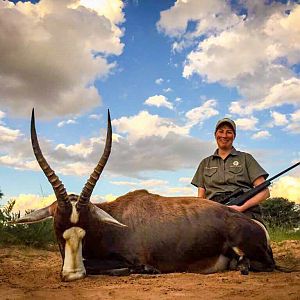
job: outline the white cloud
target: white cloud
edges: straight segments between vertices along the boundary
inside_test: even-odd
[[[0,79],[2,86],[0,93],[0,104],[16,116],[29,115],[32,107],[36,107],[40,117],[50,117],[60,115],[81,113],[99,105],[101,98],[93,84],[98,77],[107,76],[115,66],[115,62],[108,62],[107,55],[120,55],[123,50],[123,45],[120,40],[123,34],[122,29],[117,25],[124,20],[123,3],[119,0],[87,1],[80,6],[77,0],[60,1],[52,0],[42,0],[35,4],[29,2],[13,4],[8,1],[0,1],[1,30],[0,35]],[[97,6],[93,11],[91,6]]]
[[[197,192],[196,188],[191,185],[189,186],[169,186],[167,181],[164,181],[158,180],[158,185],[153,184],[149,185],[143,185],[143,181],[140,181],[140,183],[130,185],[130,181],[128,185],[130,187],[128,188],[137,189],[146,189],[151,193],[158,194],[162,196],[169,197],[182,197],[186,196],[189,197],[193,197],[197,196]],[[146,184],[148,180],[145,180]],[[124,185],[126,185],[126,182],[124,182]]]
[[[162,194],[166,196],[189,196],[193,197],[197,196],[197,192],[196,188],[192,187],[170,187],[166,189],[162,190]]]
[[[294,9],[288,15],[284,15],[279,12],[275,12],[267,21],[264,28],[265,33],[270,37],[271,37],[274,42],[270,47],[272,47],[273,56],[274,58],[281,57],[287,57],[289,63],[292,64],[299,62],[300,56],[299,50],[300,48],[300,38],[299,40],[300,32],[300,6],[296,5]]]
[[[189,131],[191,127],[186,125],[178,125],[169,119],[159,117],[158,115],[152,115],[144,110],[137,115],[130,117],[124,117],[112,121],[116,133],[113,134],[113,143],[112,152],[105,170],[109,173],[115,176],[126,176],[140,178],[140,179],[145,177],[144,173],[150,171],[174,171],[179,169],[194,168],[199,162],[199,157],[206,157],[214,150],[214,144],[209,141],[203,141],[189,136]],[[80,142],[72,144],[56,144],[52,141],[47,140],[43,136],[39,136],[39,141],[43,154],[52,168],[58,175],[89,176],[99,160],[103,151],[105,140],[105,133],[100,136],[92,137],[88,139],[81,139]],[[33,155],[30,140],[26,138],[20,133],[13,142],[5,142],[1,144],[0,165],[10,167],[15,169],[30,170],[41,172],[41,170]],[[143,182],[143,185],[158,185],[161,183],[150,181],[148,182]]]
[[[299,109],[295,111],[293,112],[295,113],[287,114],[283,114],[275,111],[271,111],[270,113],[272,118],[272,120],[268,125],[269,127],[280,126],[285,126],[283,130],[290,133],[295,134],[299,134],[300,132],[300,111]]]
[[[139,184],[137,182],[131,181],[111,181],[110,183],[114,185],[121,186],[126,186],[135,187]]]
[[[292,123],[286,127],[286,130],[290,132],[295,134],[299,134],[300,132],[300,124],[299,122],[297,123]]]
[[[270,113],[273,120],[272,119],[272,124],[270,125],[275,126],[282,126],[287,125],[289,121],[288,120],[285,114],[280,113],[275,111],[271,111]]]
[[[151,186],[151,188],[161,186],[166,186],[168,183],[169,182],[165,180],[151,179],[147,179],[149,180],[144,180],[140,181],[140,187],[150,188]]]
[[[178,126],[172,121],[168,119],[159,117],[158,115],[152,115],[145,111],[141,111],[138,115],[130,117],[122,117],[112,122],[116,129],[120,133],[127,134],[130,141],[135,141],[139,139],[143,139],[147,137],[155,136],[166,137],[170,133],[175,133],[181,135],[187,135],[189,131],[189,128],[185,126]]]
[[[175,52],[179,53],[182,52],[185,48],[193,46],[196,43],[190,38],[192,37],[187,37],[189,38],[184,38],[183,40],[179,42],[175,41],[172,45],[172,53],[177,53]]]
[[[292,132],[290,133],[299,134],[300,132],[300,109],[291,114],[290,122],[288,126],[287,125],[286,130]]]
[[[59,122],[57,125],[57,127],[62,127],[66,125],[74,124],[78,124],[77,123],[75,120],[71,119],[68,120]]]
[[[292,104],[296,106],[300,106],[300,79],[294,77],[287,80],[281,82],[272,86],[269,92],[269,93],[260,103],[256,104],[256,109],[260,109],[260,110],[282,105],[285,104]]]
[[[300,122],[300,109],[291,114],[291,118],[292,122]]]
[[[115,200],[118,196],[119,195],[109,194],[105,194],[107,195],[102,196],[104,195],[92,195],[91,198],[91,202],[94,203],[107,202],[111,202]]]
[[[269,132],[270,131],[263,130],[261,131],[260,131],[252,135],[252,138],[255,139],[262,139],[267,138],[271,136]]]
[[[168,183],[168,181],[164,180],[150,179],[146,179],[148,180],[130,181],[111,181],[112,184],[120,186],[127,186],[141,189],[144,188],[156,188],[160,186],[166,186]]]
[[[100,144],[100,138],[91,138],[88,140],[83,140],[79,143],[78,143],[72,145],[58,144],[55,148],[56,151],[60,152],[60,155],[64,156],[64,153],[68,153],[68,155],[80,158],[81,157],[86,158],[93,151],[93,147],[96,145]]]
[[[178,181],[182,183],[191,183],[192,179],[193,178],[187,177],[181,177],[181,179],[180,177]]]
[[[294,202],[300,204],[300,178],[291,176],[284,176],[274,183],[273,184],[270,190],[271,197],[282,197]]]
[[[244,107],[242,101],[232,101],[229,106],[229,112],[233,114],[241,115],[242,116],[249,115],[253,112],[253,108],[246,105]]]
[[[212,36],[199,43],[198,48],[190,53],[187,58],[183,72],[183,76],[187,78],[191,76],[194,73],[204,76],[210,82],[216,82],[220,81],[230,85],[234,82],[234,80],[246,74],[254,74],[258,66],[265,57],[264,50],[266,46],[266,42],[260,39],[260,37],[254,34],[249,34],[249,30],[241,24],[235,31],[223,31],[219,36]]]
[[[9,155],[4,155],[0,156],[0,164],[6,166],[12,167],[16,169],[29,169],[34,170],[32,169],[38,170],[38,166],[36,162],[34,161],[24,161],[24,157],[21,155],[15,156],[11,155],[7,154]]]
[[[215,147],[213,143],[204,141],[191,137],[172,132],[170,132],[164,136],[146,136],[137,140],[125,139],[120,139],[118,143],[114,143],[113,150],[108,167],[108,169],[115,174],[137,177],[144,176],[145,171],[175,171],[179,169],[192,168],[193,170],[199,162],[199,157],[205,157],[211,154]]]
[[[216,100],[212,99],[205,101],[201,106],[192,109],[185,114],[185,115],[188,120],[188,124],[191,126],[201,123],[211,117],[218,115],[219,113],[215,108],[217,104]]]
[[[155,80],[155,83],[159,85],[163,83],[164,81],[164,79],[163,78],[159,78]]]
[[[157,25],[159,30],[174,38],[173,48],[181,50],[187,45],[192,48],[185,60],[183,72],[184,77],[189,78],[194,74],[199,75],[200,79],[210,82],[218,82],[228,87],[233,87],[237,89],[241,97],[240,101],[232,102],[229,111],[241,115],[250,115],[256,110],[263,110],[288,104],[299,107],[300,103],[299,99],[300,93],[299,81],[292,66],[300,62],[300,7],[297,3],[289,2],[285,4],[276,1],[276,5],[270,5],[265,2],[254,1],[243,1],[232,7],[229,2],[215,0],[205,4],[195,0],[188,1],[182,0],[177,0],[173,7],[161,13],[161,17]],[[241,8],[247,11],[247,16],[236,15],[236,12]],[[195,26],[188,30],[190,22],[194,22]]]
[[[56,146],[51,142],[39,136],[39,141],[43,153],[50,165],[56,172],[68,175],[76,175],[80,176],[89,174],[95,165],[97,161],[91,161],[85,162],[85,158],[92,152],[90,144],[95,144],[93,137],[89,143],[83,141],[82,144],[68,145],[60,144]],[[41,171],[41,170],[32,152],[32,147],[29,139],[23,137],[21,134],[13,143],[4,143],[2,146],[2,154],[0,157],[0,165],[11,167],[16,169],[27,170]],[[86,144],[87,148],[83,148]]]
[[[230,104],[229,111],[236,114],[243,115],[248,115],[252,114],[256,110],[264,110],[269,109],[275,107],[279,107],[285,104],[290,104],[296,107],[300,106],[299,96],[300,98],[300,79],[293,77],[286,79],[276,79],[277,83],[275,82],[272,86],[271,81],[268,85],[264,83],[265,79],[260,77],[259,75],[256,82],[248,82],[249,85],[249,89],[254,89],[259,88],[254,85],[261,84],[262,88],[261,91],[264,91],[264,93],[260,93],[258,100],[247,100],[235,101]],[[271,78],[276,72],[276,69],[274,74],[270,74]],[[277,74],[275,77],[279,76],[281,74]],[[286,77],[286,75],[282,75],[282,77]],[[265,76],[269,78],[268,74]]]
[[[22,135],[20,131],[21,130],[17,130],[11,129],[7,127],[0,125],[0,143],[13,142],[17,139],[22,136]]]
[[[104,16],[110,20],[113,24],[117,24],[121,23],[125,21],[124,16],[122,9],[124,5],[122,1],[123,0],[103,0],[99,1],[95,0],[80,0],[80,4],[97,12],[99,16]]]
[[[221,28],[230,26],[239,21],[239,18],[234,14],[230,12],[230,8],[224,1],[220,0],[203,1],[193,0],[188,1],[184,0],[177,0],[171,8],[160,13],[160,19],[157,25],[157,29],[172,37],[177,37],[193,35],[201,35],[210,32],[218,31]],[[187,32],[188,24],[191,21],[195,21],[197,24],[195,32],[191,33]]]
[[[37,170],[38,166],[33,159],[33,155],[30,140],[19,130],[12,129],[0,126],[0,143],[1,147],[0,156],[0,165],[4,165],[18,169],[26,169]],[[50,142],[42,140],[46,148]]]
[[[18,146],[13,145],[12,148],[13,149],[12,154],[8,154],[2,155],[0,157],[0,165],[1,165],[13,168],[19,170],[26,170],[39,171],[40,169],[39,165],[35,159],[32,158],[33,154],[27,156],[26,149],[22,149]]]
[[[169,87],[164,89],[163,90],[164,93],[172,92],[173,90]]]
[[[89,115],[89,117],[90,119],[99,120],[103,117],[102,116],[101,114],[93,114]]]
[[[258,122],[258,119],[252,116],[253,117],[247,118],[240,118],[236,119],[235,124],[236,122],[237,130],[244,130],[248,131],[249,130],[256,130],[256,126]]]
[[[1,119],[2,119],[6,116],[5,112],[4,112],[0,110],[0,120],[0,124],[3,124],[3,121]]]
[[[207,156],[213,151],[214,147],[213,142],[206,142],[187,136],[172,132],[169,132],[165,135],[145,135],[137,139],[123,138],[121,137],[113,142],[112,152],[105,170],[111,174],[118,176],[126,176],[138,178],[143,177],[146,171],[173,171],[186,168],[194,168],[199,162],[199,157],[203,157]],[[88,176],[96,165],[101,155],[104,145],[104,141],[94,138],[93,142],[89,139],[82,146],[83,140],[74,147],[70,145],[62,147],[56,147],[54,151],[47,151],[47,159],[53,168],[59,173],[70,175]],[[149,180],[141,179],[137,181],[120,182],[115,181],[115,184],[131,186],[135,188],[150,188],[154,190],[156,186],[163,186],[165,182],[158,180]]]
[[[55,168],[57,171],[58,172],[65,175],[80,176],[89,176],[92,172],[94,167],[96,166],[97,162],[96,162],[93,164],[89,162],[85,161],[73,162],[67,162],[67,161],[63,163],[61,162],[60,161],[58,165],[56,162],[57,168],[55,165]]]
[[[173,104],[170,102],[168,100],[165,96],[161,95],[155,95],[150,97],[143,103],[146,105],[151,106],[162,107],[166,107],[172,110],[173,108]]]

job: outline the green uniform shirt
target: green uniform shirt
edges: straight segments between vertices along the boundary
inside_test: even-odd
[[[197,187],[201,187],[205,189],[206,198],[211,199],[218,193],[231,192],[241,187],[245,192],[253,187],[253,183],[258,177],[262,176],[266,179],[269,175],[266,172],[250,154],[244,152],[238,151],[234,148],[224,161],[218,154],[217,149],[214,154],[204,159],[200,163],[191,183]]]

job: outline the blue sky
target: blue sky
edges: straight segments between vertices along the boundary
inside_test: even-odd
[[[38,134],[42,150],[49,163],[63,181],[68,191],[79,193],[102,153],[106,127],[106,111],[110,109],[113,126],[113,150],[109,161],[94,191],[94,201],[110,200],[131,190],[142,188],[165,195],[196,195],[196,189],[190,185],[190,181],[201,159],[211,154],[215,147],[213,132],[217,120],[227,115],[237,122],[236,148],[253,154],[265,169],[272,175],[300,160],[299,137],[300,129],[300,5],[298,1],[213,1],[185,0],[170,1],[72,0],[42,0],[23,3],[6,1],[0,2],[0,16],[3,25],[0,29],[0,187],[5,196],[2,203],[12,198],[17,199],[18,208],[36,207],[53,200],[53,190],[34,159],[30,144],[29,129],[31,109],[35,107]],[[283,196],[300,203],[300,170],[295,170],[273,183],[272,196]]]

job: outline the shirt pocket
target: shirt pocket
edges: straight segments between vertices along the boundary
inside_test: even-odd
[[[245,168],[242,166],[235,166],[229,168],[229,172],[227,173],[226,178],[227,183],[235,185],[237,185],[237,186],[243,182],[245,182]]]
[[[204,171],[204,176],[206,176],[210,178],[217,172],[217,168],[205,168]]]
[[[217,179],[217,173],[218,169],[217,167],[215,168],[205,168],[203,174],[204,183],[204,187],[206,190],[210,190],[215,186]]]
[[[244,171],[244,168],[241,166],[233,166],[235,167],[230,167],[229,170],[229,172],[235,175],[243,175]]]

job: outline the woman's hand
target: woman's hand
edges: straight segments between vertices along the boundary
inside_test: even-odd
[[[233,205],[231,205],[227,206],[237,211],[242,212],[243,212],[243,210],[241,206]]]

